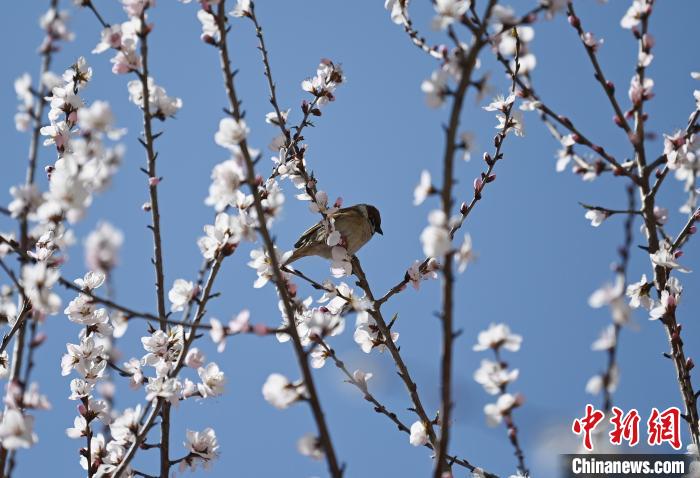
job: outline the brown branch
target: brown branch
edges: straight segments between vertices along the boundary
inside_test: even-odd
[[[282,115],[272,74],[268,51],[265,42],[262,28],[255,12],[255,4],[251,1],[249,18],[253,22],[258,43],[258,49],[261,53],[264,70],[264,75],[267,81],[270,96],[269,100],[278,119],[274,122],[278,127],[286,140],[285,162],[297,158],[298,160],[296,165],[299,175],[305,180],[305,190],[313,202],[317,202],[318,188],[314,177],[307,170],[303,160],[304,152],[299,146],[299,142],[303,140],[302,132],[306,126],[312,125],[309,119],[322,96],[315,96],[311,103],[304,108],[302,120],[297,126],[290,129]],[[275,168],[270,176],[271,179],[278,175],[278,168]],[[318,212],[325,218],[326,214],[322,210]],[[296,131],[292,134],[291,129]],[[330,77],[327,81],[331,81]]]
[[[178,375],[184,364],[185,358],[191,344],[196,338],[196,331],[206,311],[206,306],[209,300],[212,296],[212,289],[224,256],[220,253],[215,259],[204,287],[201,293],[197,311],[191,325],[190,333],[186,335],[182,350],[175,366],[168,376],[172,379]],[[163,398],[158,398],[152,402],[150,412],[135,437],[134,441],[129,448],[119,465],[114,472],[114,477],[120,477],[133,459],[140,446],[145,440],[150,430],[154,425],[156,419],[161,412],[166,402]],[[167,467],[169,470],[170,464],[169,460]],[[162,441],[159,448],[163,448]],[[148,409],[145,407],[144,415]]]
[[[150,207],[152,223],[149,227],[152,231],[154,247],[154,265],[156,276],[157,305],[159,317],[163,319],[167,314],[165,303],[165,293],[162,250],[162,242],[160,226],[160,216],[157,189],[159,179],[156,170],[156,162],[158,154],[154,150],[155,137],[152,131],[152,124],[153,116],[150,110],[148,76],[149,78],[148,59],[148,40],[149,28],[145,16],[146,7],[140,14],[141,28],[139,35],[141,42],[140,49],[142,69],[138,74],[142,86],[143,108],[144,146],[146,150],[147,169],[149,184]],[[161,323],[161,329],[165,330],[166,323]]]
[[[603,404],[603,410],[607,417],[613,405],[612,392],[608,389],[617,368],[617,357],[619,349],[619,340],[622,327],[619,323],[614,323],[614,345],[608,351],[608,360],[606,369],[602,376]],[[620,258],[620,262],[615,271],[622,276],[624,285],[628,284],[627,276],[631,249],[633,241],[633,231],[635,215],[628,215],[624,224],[624,242],[618,251]],[[635,192],[633,186],[627,187],[628,203],[628,209],[636,209]]]
[[[642,212],[647,240],[647,251],[652,255],[659,250],[659,232],[663,233],[657,225],[654,211],[656,194],[667,173],[663,172],[653,187],[650,184],[650,174],[657,165],[658,160],[647,166],[646,162],[644,122],[646,118],[643,109],[646,98],[642,98],[633,108],[635,123],[630,140],[634,149],[638,175],[621,166],[609,156],[601,146],[592,143],[581,135],[568,118],[557,115],[542,103],[535,93],[532,87],[519,80],[518,84],[523,90],[523,95],[539,101],[538,109],[544,114],[574,133],[576,142],[590,147],[613,165],[615,174],[622,174],[629,177],[638,188],[642,204]],[[684,417],[688,423],[693,443],[697,445],[700,441],[700,431],[696,396],[692,386],[689,363],[686,358],[681,337],[681,329],[676,320],[675,309],[666,314],[663,323],[671,351],[667,356],[671,358],[674,364],[678,384],[685,407]],[[668,271],[663,267],[652,264],[654,275],[654,283],[659,295],[665,289],[668,278]],[[641,19],[641,32],[636,32],[640,52],[645,52],[644,37],[648,30],[649,13],[645,13]],[[643,85],[645,74],[645,67],[638,62],[636,69],[636,79]],[[509,69],[508,61],[497,52],[497,60]],[[689,130],[693,130],[697,115],[692,114],[688,126]]]
[[[673,252],[680,248],[684,243],[693,233],[693,229],[694,225],[700,218],[700,209],[697,209],[690,217],[685,225],[672,244],[671,251]]]
[[[605,93],[616,115],[616,121],[619,125],[629,136],[633,133],[615,96],[615,89],[613,83],[607,80],[598,60],[595,46],[591,46],[585,43],[584,38],[585,32],[581,24],[580,18],[576,16],[573,4],[570,0],[567,6],[567,10],[569,17],[569,22],[577,32],[595,71],[594,77],[599,82]]]
[[[0,344],[0,355],[4,352],[13,337],[22,326],[24,323],[26,318],[31,311],[31,307],[28,302],[24,302],[21,310],[19,314],[10,330],[4,335]]]
[[[384,319],[381,311],[375,300],[373,293],[357,256],[354,256],[352,260],[352,266],[353,274],[358,278],[358,285],[365,293],[367,297],[373,305],[372,309],[368,311],[375,321],[380,332],[384,339],[384,344],[389,351],[397,367],[399,376],[404,383],[412,403],[415,412],[423,423],[426,429],[430,443],[435,447],[436,443],[436,437],[433,425],[434,420],[428,417],[417,390],[417,385],[413,380],[408,369],[399,352],[398,348],[393,341],[391,337],[391,332]]]
[[[441,391],[441,403],[439,416],[440,434],[436,441],[432,441],[437,451],[433,474],[434,478],[442,478],[443,473],[451,471],[451,467],[446,457],[450,438],[452,402],[452,366],[453,344],[455,333],[453,329],[454,285],[453,254],[451,250],[445,255],[442,270],[442,311],[440,315],[442,326]],[[462,63],[460,80],[454,95],[446,137],[445,150],[443,160],[443,183],[441,189],[441,205],[445,218],[451,217],[453,204],[452,191],[454,180],[454,157],[457,147],[456,139],[464,100],[479,53],[487,43],[484,37],[496,0],[490,0],[484,14],[484,22],[477,33],[465,58],[463,49],[458,49],[458,57]]]
[[[398,430],[402,432],[410,435],[410,427],[408,426],[399,419],[396,413],[390,410],[375,397],[369,390],[366,383],[356,380],[353,374],[347,368],[342,360],[337,355],[335,351],[324,342],[317,342],[324,350],[328,356],[347,378],[346,382],[352,384],[362,393],[365,400],[373,405],[374,411],[385,416],[396,425]],[[451,463],[456,464],[468,469],[469,471],[473,472],[478,468],[468,461],[452,455],[447,455],[447,460]],[[484,476],[488,478],[498,478],[497,476],[484,471]],[[429,442],[424,445],[432,451],[433,447]]]
[[[299,367],[309,396],[308,401],[318,428],[320,442],[326,459],[330,474],[334,478],[341,478],[344,472],[337,460],[330,435],[321,406],[311,370],[295,324],[295,311],[285,279],[282,274],[275,247],[266,224],[266,216],[255,179],[255,165],[245,138],[239,145],[247,167],[247,182],[254,200],[254,207],[259,222],[258,229],[272,266],[274,282],[283,304],[285,313],[290,323],[290,335]],[[236,94],[227,41],[225,0],[221,0],[215,17],[221,38],[218,46],[231,115],[239,122],[242,118],[239,101]]]
[[[152,223],[148,228],[152,231],[154,254],[153,263],[155,271],[157,307],[161,330],[166,330],[167,326],[165,319],[167,313],[165,303],[164,268],[158,195],[158,186],[159,180],[156,169],[157,154],[154,149],[155,138],[152,129],[153,116],[150,110],[150,95],[148,81],[149,77],[148,56],[148,36],[150,29],[146,21],[146,12],[148,5],[142,9],[140,16],[141,29],[139,33],[141,62],[142,66],[138,76],[141,82],[143,103],[143,115],[144,139],[142,143],[146,150],[147,172],[149,183],[149,188],[151,219]],[[169,470],[169,433],[170,407],[165,402],[161,408],[161,417],[160,478],[168,478]]]
[[[45,98],[49,93],[43,82],[43,77],[50,69],[53,54],[56,49],[54,43],[55,39],[47,32],[48,43],[43,45],[41,52],[42,60],[38,80],[38,86],[35,91],[39,93],[37,97],[31,114],[34,124],[28,152],[28,162],[25,177],[25,186],[30,187],[34,184],[38,155],[40,132],[42,125],[42,118],[47,102]],[[22,366],[25,341],[25,320],[27,313],[25,312],[24,317],[20,314],[11,333],[16,336],[13,352],[10,375],[8,383],[19,382]],[[29,211],[26,207],[21,213],[19,219],[20,237],[19,246],[23,251],[27,251],[29,247],[28,215]],[[7,449],[0,446],[0,478],[6,478],[5,468],[7,457]],[[50,0],[50,8],[54,16],[58,15],[58,0]],[[22,291],[23,303],[23,311],[27,306],[27,300]],[[23,393],[24,384],[19,383]],[[24,264],[24,259],[20,262]]]

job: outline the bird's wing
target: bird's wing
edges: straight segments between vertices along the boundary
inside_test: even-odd
[[[306,244],[316,242],[322,238],[325,233],[325,229],[322,224],[322,222],[319,222],[305,231],[294,245],[295,248],[299,248]]]

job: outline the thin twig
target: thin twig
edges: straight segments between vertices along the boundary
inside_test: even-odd
[[[440,316],[442,327],[442,346],[441,369],[441,402],[439,418],[440,434],[433,443],[437,451],[433,474],[434,478],[442,478],[443,473],[450,471],[451,467],[447,458],[449,440],[451,427],[452,395],[452,366],[453,344],[455,333],[453,329],[454,285],[453,254],[451,250],[445,255],[442,270],[442,310]],[[454,180],[454,158],[457,147],[457,137],[464,100],[478,56],[487,41],[483,38],[496,0],[490,0],[486,8],[483,25],[477,33],[467,54],[459,47],[458,56],[462,69],[459,82],[453,97],[453,102],[446,134],[443,162],[443,183],[441,189],[441,207],[445,218],[451,217],[453,204],[452,191]]]
[[[247,182],[254,201],[253,205],[259,222],[258,229],[271,264],[273,275],[273,280],[283,304],[285,313],[290,323],[290,335],[297,360],[309,398],[308,402],[311,408],[319,433],[319,438],[331,476],[335,478],[341,478],[344,472],[337,460],[330,435],[321,406],[311,370],[295,324],[295,311],[286,282],[282,274],[277,256],[277,252],[267,227],[266,216],[255,179],[255,165],[245,138],[239,144],[246,166]],[[221,0],[215,17],[221,38],[218,46],[231,115],[239,122],[242,118],[240,104],[235,91],[233,73],[228,49],[226,21],[225,0]]]

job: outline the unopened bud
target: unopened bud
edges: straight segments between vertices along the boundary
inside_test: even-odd
[[[45,342],[48,336],[45,332],[39,332],[35,337],[30,343],[30,347],[34,348],[39,346]]]
[[[262,324],[255,324],[253,327],[253,331],[256,335],[261,336],[267,335],[269,333],[269,329],[266,325]]]
[[[152,207],[150,202],[144,202],[141,207],[143,211],[147,212],[151,211],[151,209]]]
[[[615,89],[615,86],[613,82],[609,80],[607,80],[606,83],[606,88],[607,88],[609,92],[614,93]]]
[[[687,372],[693,369],[695,365],[694,364],[694,360],[693,362],[692,358],[688,357],[685,364]]]
[[[578,17],[574,15],[569,15],[568,18],[568,20],[571,26],[578,29],[580,26],[580,21]]]
[[[149,185],[150,187],[156,186],[160,183],[161,179],[162,178],[155,177],[151,177],[148,179]]]

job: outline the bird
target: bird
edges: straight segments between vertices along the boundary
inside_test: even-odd
[[[345,247],[348,255],[352,256],[358,251],[373,237],[374,233],[384,234],[381,228],[381,218],[378,208],[368,204],[359,204],[340,209],[328,217],[334,219],[334,226],[346,243]],[[332,247],[327,244],[328,228],[323,219],[304,232],[296,242],[291,256],[285,261],[284,265],[288,265],[301,258],[311,256],[317,256],[330,259],[332,255]]]

